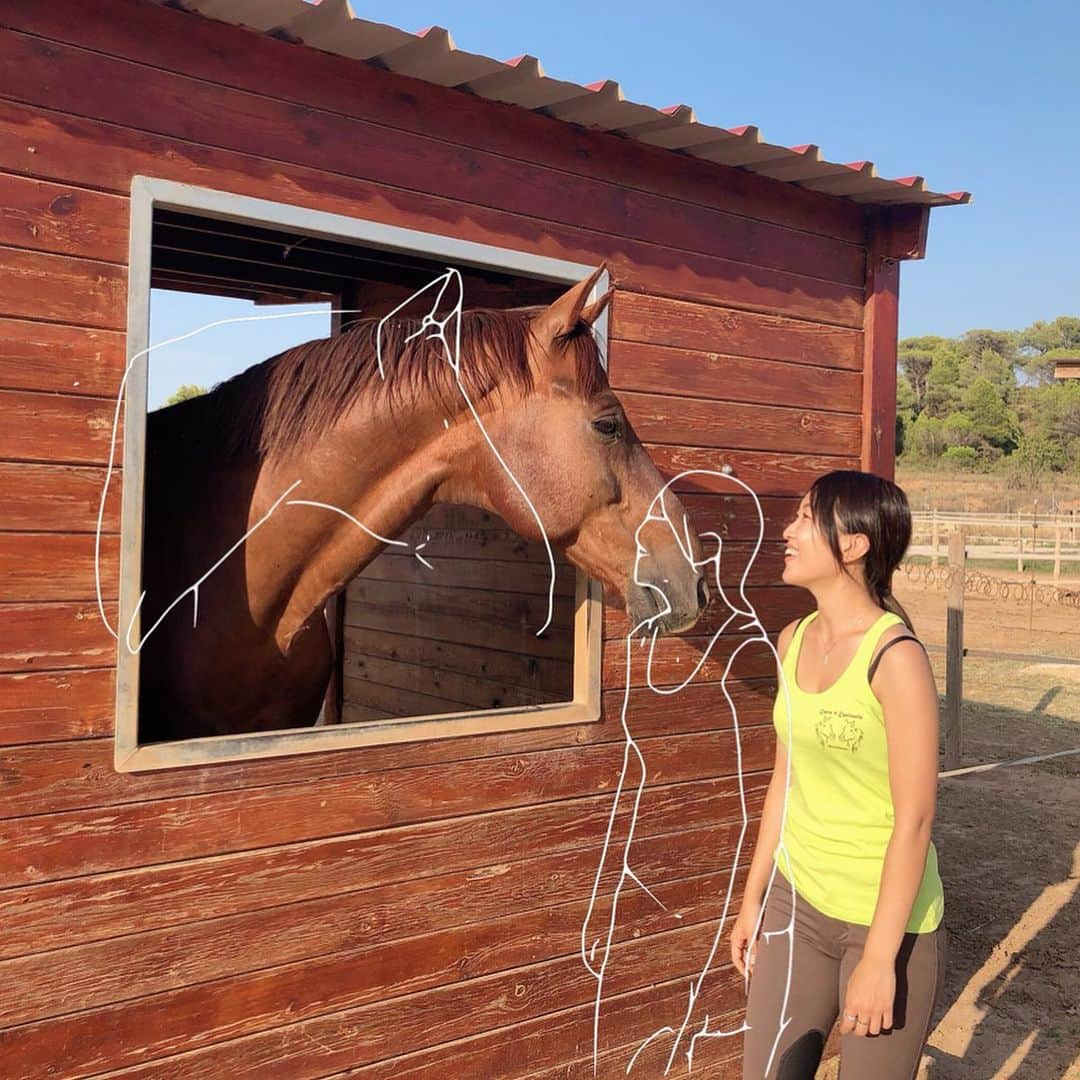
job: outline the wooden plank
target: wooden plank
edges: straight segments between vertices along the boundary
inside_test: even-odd
[[[728,446],[742,449],[799,452],[810,450],[823,454],[850,456],[859,446],[861,424],[859,414],[838,413],[623,391],[618,395],[628,419],[640,439],[648,442],[679,445]]]
[[[506,863],[427,876],[281,906],[91,942],[0,961],[0,1026],[4,1027],[240,975],[308,958],[399,944],[410,951],[416,938],[437,936],[440,931],[580,901],[591,894],[605,834],[601,829],[576,851],[547,852]],[[738,821],[643,835],[633,849],[634,864],[668,909],[664,928],[691,923],[720,913],[742,822]],[[612,894],[622,865],[614,860],[606,867],[597,895]],[[710,864],[707,874],[690,876],[702,863]],[[757,789],[753,800],[759,809],[765,795]],[[607,916],[594,911],[595,925],[601,925]],[[747,870],[750,858],[743,858],[739,878]]]
[[[435,1047],[401,1057],[384,1060],[373,1066],[351,1070],[349,1075],[368,1080],[419,1080],[441,1070],[452,1076],[519,1077],[540,1067],[555,1068],[592,1052],[594,1007],[591,1003],[490,1032],[444,1047]],[[696,973],[691,966],[682,979],[661,982],[618,996],[608,1002],[603,1029],[614,1046],[637,1034],[642,1041],[662,1024],[661,1020],[676,1024],[681,1022],[690,977]],[[716,979],[706,982],[701,1002],[710,1016],[728,1015],[745,1000],[741,981],[729,970],[718,972]],[[604,1072],[604,1080],[625,1077],[628,1060],[623,1060]],[[662,1069],[648,1074],[643,1069],[641,1076],[662,1075]],[[717,1073],[702,1073],[711,1080]],[[663,1060],[661,1054],[647,1060]]]
[[[533,545],[540,548],[541,558],[534,560],[493,560],[463,537],[454,547],[458,553],[453,557],[431,557],[426,546],[422,554],[432,566],[427,568],[411,554],[398,554],[395,549],[388,548],[362,571],[362,576],[368,580],[414,584],[443,584],[456,589],[480,589],[489,591],[497,587],[498,591],[547,596],[550,582],[550,567],[542,545]],[[575,594],[576,577],[570,570],[570,563],[555,550],[556,560],[555,595],[571,597]]]
[[[13,604],[0,604],[0,672],[23,672],[109,666],[115,664],[116,644],[101,621],[96,604],[76,603]],[[106,609],[115,623],[115,604]]]
[[[115,400],[124,366],[124,336],[114,331],[13,319],[0,319],[0,388],[37,390],[72,394],[109,397]]]
[[[107,460],[115,411],[114,403],[103,399],[55,394],[0,390],[0,414],[6,419],[0,430],[0,458],[17,461],[56,462],[67,464],[100,464]],[[120,441],[117,437],[117,459],[121,453]]]
[[[769,633],[777,632],[788,622],[812,611],[812,602],[803,590],[783,585],[747,589],[745,597]],[[706,640],[722,627],[726,627],[722,640],[734,639],[740,631],[745,631],[749,620],[743,615],[732,616],[732,608],[715,598],[706,609],[689,633],[661,638],[658,642],[658,648],[675,648],[682,642],[688,643]],[[630,627],[624,610],[609,605],[604,608],[604,642],[620,645]],[[621,668],[617,670],[605,664],[604,673],[605,686],[619,685]],[[737,595],[730,597],[732,602],[741,601]]]
[[[347,626],[345,633],[346,656],[384,657],[401,660],[408,664],[430,663],[441,671],[454,672],[490,679],[507,679],[521,673],[521,654],[512,651],[489,649],[459,643],[420,639],[409,636]],[[569,669],[568,661],[529,655],[529,667],[545,685],[558,678],[564,677]]]
[[[527,641],[533,655],[568,659],[572,656],[573,640],[567,629],[571,624],[572,612],[569,599],[556,597],[551,624],[540,636],[536,633],[546,622],[548,611],[547,598],[514,594],[496,595],[468,589],[455,596],[455,590],[429,586],[420,599],[429,606],[419,610],[413,603],[413,588],[381,582],[365,582],[362,576],[350,583],[345,616],[346,626],[413,635],[422,630],[424,637],[478,646],[510,648],[515,637],[523,644]]]
[[[33,38],[12,32],[10,45],[1,47],[8,63],[28,80],[38,78],[47,84],[33,90],[13,79],[3,84],[6,97],[149,131],[257,153],[350,175],[362,168],[367,178],[408,189],[436,178],[438,194],[563,224],[585,224],[594,230],[741,264],[744,278],[768,280],[775,271],[806,279],[802,289],[828,295],[834,285],[860,290],[865,270],[861,242],[843,242],[720,210],[681,203],[667,197],[594,180],[577,170],[553,169],[544,158],[526,164],[482,148],[449,141],[444,127],[435,138],[401,132],[364,118],[312,108],[297,109],[266,93],[272,89],[265,75],[254,94],[185,77],[168,68],[154,69],[62,44],[46,45]],[[95,95],[66,93],[46,80],[56,64],[78,75],[88,71],[92,62],[100,73]],[[167,120],[124,98],[136,77],[148,105],[162,106],[167,99],[184,101],[191,116]],[[333,145],[339,138],[372,150],[360,160],[347,160]],[[236,116],[243,113],[246,131],[224,132],[215,112],[236,129]],[[416,169],[416,160],[430,161],[434,169]],[[285,116],[293,121],[288,129],[281,125]],[[248,48],[259,49],[258,38]]]
[[[760,513],[752,498],[740,492],[736,494],[687,493],[680,495],[680,500],[690,516],[692,525],[700,532],[710,530],[720,534],[726,542],[732,540],[756,540],[763,529],[765,539],[780,539],[783,529],[793,518],[798,506],[798,498],[768,497],[758,499]]]
[[[471,817],[420,823],[356,836],[350,835],[192,861],[137,868],[103,877],[97,875],[26,886],[0,893],[0,912],[5,918],[5,933],[0,939],[0,957],[12,957],[41,951],[43,941],[52,949],[264,909],[442,874],[477,873],[498,893],[500,867],[521,857],[525,841],[530,856],[578,850],[606,834],[611,811],[610,793]],[[741,819],[738,778],[731,777],[645,788],[637,832],[637,838]],[[744,776],[750,813],[764,793],[768,773]],[[379,921],[357,929],[378,936],[386,925]],[[535,896],[557,887],[560,879],[552,878]],[[462,845],[463,828],[467,828],[470,846]]]
[[[638,141],[604,135],[510,106],[443,89],[420,80],[358,66],[351,59],[305,49],[196,16],[177,23],[177,14],[126,0],[103,0],[90,11],[65,3],[5,13],[5,24],[51,40],[68,42],[211,82],[354,116],[361,101],[364,117],[396,129],[485,148],[512,158],[604,180],[623,188],[640,189],[706,207],[720,207],[761,220],[774,220],[800,230],[862,244],[863,207],[751,173],[660,150]]]
[[[128,259],[128,232],[129,200],[118,196],[0,172],[0,204],[6,208],[0,222],[0,245],[88,258],[125,265]]]
[[[348,678],[344,682],[345,703],[355,703],[364,707],[379,709],[382,716],[408,717],[433,716],[460,712],[470,707],[453,696],[431,694],[424,689],[410,690],[393,685]]]
[[[0,316],[32,320],[46,320],[109,330],[125,330],[127,314],[126,268],[99,261],[0,247],[0,278],[5,286],[0,292]]]
[[[39,532],[46,531],[70,533],[96,531],[105,470],[100,468],[75,466],[0,462],[0,519],[6,529]],[[122,475],[116,470],[110,484],[102,523],[105,534],[119,531],[119,507]]]
[[[788,363],[841,368],[859,371],[863,368],[861,321],[849,327],[828,325],[824,312],[817,313],[820,321],[805,321],[728,309],[718,294],[706,303],[685,302],[674,298],[677,294],[657,288],[652,293],[620,292],[612,309],[610,334],[612,338],[706,352],[722,350],[725,355],[777,360]]]
[[[39,1075],[48,1067],[72,1078],[143,1063],[149,1059],[193,1050],[217,1041],[304,1020],[328,1012],[376,1002],[385,998],[389,984],[400,995],[448,985],[458,994],[471,979],[540,963],[560,954],[566,959],[544,993],[548,998],[561,992],[590,1012],[595,983],[577,956],[581,908],[579,901],[438,932],[405,943],[370,946],[156,995],[15,1027],[5,1032],[5,1066],[20,1075]],[[613,993],[624,992],[650,977],[647,950],[662,950],[669,941],[682,946],[678,953],[658,956],[688,976],[701,962],[703,929],[693,926],[644,935],[617,950],[609,984]],[[639,917],[646,930],[671,917],[646,909]],[[732,998],[742,990],[729,972],[725,987]],[[465,1071],[456,1076],[504,1075],[497,1073]],[[423,1075],[410,1067],[406,1075]],[[720,968],[717,985],[725,981]]]
[[[844,369],[669,347],[653,344],[616,340],[611,342],[608,355],[611,385],[617,390],[630,390],[652,393],[859,414],[861,406],[861,373]]]
[[[520,655],[518,672],[498,680],[462,673],[442,670],[433,664],[417,664],[354,653],[346,656],[346,700],[366,705],[371,700],[366,692],[367,685],[376,684],[387,690],[415,690],[417,694],[430,695],[457,703],[454,712],[469,708],[494,709],[516,704],[539,704],[559,700],[572,701],[572,683],[570,665],[566,664],[560,683],[546,684],[528,674],[528,655]],[[411,705],[405,712],[398,710],[397,716],[414,711]]]
[[[116,643],[102,622],[95,603],[50,602],[0,604],[0,671],[37,671],[106,666],[115,661]],[[486,615],[479,611],[477,620],[450,613],[427,616],[423,619],[425,631],[444,640],[483,646],[492,644]],[[404,608],[381,607],[364,603],[351,605],[346,618],[348,626],[403,633],[414,633],[417,617]],[[572,643],[567,635],[554,632],[560,620],[569,617],[556,603],[554,624],[539,638],[531,630],[527,639],[533,656],[568,659],[572,654]],[[770,633],[780,627],[794,609],[781,588],[775,592],[763,591],[759,601]],[[627,629],[625,614],[607,605],[605,612],[605,636],[622,637]],[[710,512],[719,526],[734,531],[739,522],[721,520],[722,508]],[[525,627],[541,625],[546,612],[546,604],[541,604]],[[696,528],[705,514],[691,512]],[[605,686],[611,686],[612,671],[604,671]],[[112,604],[107,609],[115,627],[116,614]],[[505,631],[500,638],[505,647],[508,640]],[[697,496],[706,499],[718,499],[722,496]]]
[[[838,457],[808,453],[791,454],[774,451],[752,451],[667,445],[645,442],[645,447],[665,479],[691,469],[721,472],[725,465],[730,465],[738,478],[760,496],[773,495],[802,496],[820,474],[837,469],[859,469],[859,457]],[[693,475],[676,482],[673,487],[676,492],[711,491],[722,493],[740,493],[744,490],[735,482],[717,477]]]
[[[85,738],[100,738],[111,735],[115,702],[115,681],[112,669],[0,675],[0,745],[52,742]]]
[[[426,741],[231,763],[227,769],[212,765],[150,773],[117,773],[112,766],[113,744],[107,739],[26,747],[0,755],[5,782],[0,794],[0,814],[11,816],[106,805],[274,785],[300,785],[349,778],[363,788],[369,776],[436,763],[449,767],[453,762],[545,752],[587,745],[621,744],[624,738],[619,720],[625,691],[620,687],[603,694],[601,721],[542,729]],[[712,731],[730,724],[727,704],[719,684],[691,685],[661,701],[648,688],[630,690],[629,702],[636,736],[670,738],[682,733]],[[768,723],[771,706],[750,694],[740,707],[741,723]],[[42,695],[41,708],[66,705],[67,697]]]
[[[355,1067],[385,1058],[387,1046],[421,1048],[453,1041],[513,1022],[544,1016],[587,1001],[596,984],[577,956],[568,955],[513,970],[475,978],[401,998],[393,998],[301,1022],[132,1068],[121,1074],[131,1078],[183,1074],[185,1078],[236,1077],[319,1077],[330,1067]],[[675,884],[680,891],[693,887],[701,900],[692,911],[684,913],[685,928],[666,933],[646,932],[671,923],[644,907],[641,893],[619,898],[622,921],[616,928],[612,952],[613,966],[605,986],[605,1001],[617,1011],[620,994],[643,983],[643,977],[658,970],[694,972],[694,963],[700,964],[700,942],[708,936],[707,916],[721,907],[718,899],[702,894],[703,878]],[[717,964],[716,980],[730,981],[730,974]],[[718,891],[727,885],[719,877],[710,879]],[[602,897],[599,904],[609,906],[608,898]]]
[[[693,676],[694,683],[716,683],[722,680],[728,663],[737,648],[742,647],[733,661],[730,690],[737,704],[745,701],[747,695],[764,693],[767,689],[759,683],[774,674],[777,665],[765,643],[753,642],[749,635],[723,634],[709,650],[712,638],[708,636],[678,636],[660,639],[652,652],[651,665],[646,650],[632,644],[631,662],[634,666],[631,677],[631,685],[637,687],[655,686],[668,687],[680,685]],[[611,685],[625,684],[626,643],[623,637],[605,639],[603,648],[605,669],[611,672]],[[746,621],[740,618],[733,626],[744,626]],[[739,686],[749,681],[753,685]]]
[[[96,539],[91,534],[33,533],[0,533],[0,602],[25,601],[96,600],[94,551]],[[114,535],[102,536],[100,570],[103,594],[106,599],[116,600],[118,582],[119,538]]]
[[[665,257],[657,247],[547,223],[541,230],[533,220],[473,206],[466,217],[455,200],[417,194],[309,168],[281,163],[268,173],[261,158],[154,136],[78,117],[0,100],[0,167],[50,179],[87,183],[126,195],[133,174],[145,174],[372,220],[579,262],[606,260],[619,286],[681,295],[680,290],[690,290],[690,297],[710,304],[723,299],[724,283],[731,275],[692,256]],[[100,153],[101,144],[111,147],[108,156]]]
[[[614,790],[621,765],[622,747],[615,744],[563,750],[373,774],[361,786],[351,779],[115,805],[5,819],[0,825],[0,887],[5,887],[269,846],[420,821],[536,804],[590,792]],[[651,784],[729,775],[737,769],[734,733],[722,731],[641,741],[641,751],[648,761]],[[757,727],[742,732],[743,768],[750,770],[767,768],[775,746],[772,728]]]
[[[519,1080],[625,1080],[627,1069],[633,1061],[633,1069],[646,1077],[663,1075],[670,1055],[672,1035],[661,1036],[643,1046],[648,1035],[654,1034],[652,1030],[645,1033],[639,1030],[633,1040],[625,1044],[602,1051],[595,1062],[591,1051],[582,1057],[534,1072],[530,1072]],[[735,1009],[725,1014],[711,1016],[709,1030],[718,1033],[713,1037],[695,1042],[691,1075],[699,1080],[744,1080],[742,1068],[743,1038],[741,1030],[746,1011],[745,998]],[[688,1038],[680,1046],[680,1056],[688,1051]],[[701,1026],[690,1024],[687,1033],[692,1036]]]
[[[352,625],[351,615],[354,609],[374,606],[391,610],[405,609],[414,612],[422,622],[430,616],[444,615],[480,618],[498,623],[511,633],[515,627],[525,628],[542,625],[547,614],[547,593],[541,595],[489,589],[463,589],[454,584],[443,584],[422,580],[418,582],[370,581],[362,574],[350,581],[347,600],[346,623]],[[566,620],[572,613],[573,605],[569,597],[555,595],[554,621]]]
[[[622,236],[633,227],[624,205],[626,196],[579,177],[520,164],[492,154],[416,137],[334,114],[292,107],[262,96],[226,89],[60,44],[47,44],[13,31],[0,32],[0,95],[15,101],[211,146],[352,177],[361,169],[369,181],[412,191],[436,176],[439,196],[533,219],[534,225],[585,228],[602,237]],[[733,306],[780,312],[852,326],[861,324],[862,282],[833,283],[810,275],[757,267],[732,259],[666,249],[667,257],[658,261],[656,249],[649,262],[662,265],[666,291],[673,295],[724,302]],[[656,275],[635,277],[635,266],[649,265],[631,256],[622,241],[612,246],[617,282],[651,291]],[[656,244],[635,239],[638,249],[656,248]],[[358,157],[352,148],[363,144],[366,152]],[[666,217],[656,227],[662,238]]]

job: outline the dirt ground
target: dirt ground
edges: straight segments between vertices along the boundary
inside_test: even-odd
[[[1044,761],[941,778],[934,838],[944,884],[950,951],[944,998],[938,1006],[919,1077],[935,1080],[993,1080],[1015,1077],[1025,1080],[1080,1079],[1080,753]],[[968,658],[964,662],[963,767],[1080,748],[1080,666]],[[967,598],[965,605],[965,645],[973,648],[1080,658],[1080,608]],[[945,644],[945,594],[907,581],[898,573],[894,587],[924,642]],[[945,693],[944,653],[932,652],[939,689]],[[821,1067],[817,1080],[835,1080],[836,1059]]]

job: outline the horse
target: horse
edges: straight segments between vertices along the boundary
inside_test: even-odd
[[[458,364],[450,364],[426,317],[361,318],[337,336],[305,342],[250,368],[202,395],[157,411],[148,417],[140,644],[140,743],[312,726],[316,723],[331,674],[334,650],[324,615],[325,603],[435,503],[465,504],[494,512],[525,540],[549,542],[626,608],[632,625],[651,618],[654,631],[671,635],[691,628],[708,602],[708,587],[700,568],[700,541],[686,523],[685,509],[669,494],[668,509],[682,522],[681,537],[661,523],[634,533],[664,481],[636,435],[607,379],[592,326],[611,300],[612,290],[587,303],[603,266],[546,306],[460,311]],[[642,545],[657,585],[634,580]]]

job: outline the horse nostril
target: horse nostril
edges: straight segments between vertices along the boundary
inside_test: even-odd
[[[699,606],[699,610],[704,609],[707,605],[709,597],[707,585],[704,576],[698,579],[697,590],[697,595]]]

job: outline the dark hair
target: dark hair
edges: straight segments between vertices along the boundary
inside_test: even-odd
[[[873,474],[854,470],[836,470],[819,477],[810,488],[809,495],[812,516],[826,539],[837,563],[846,574],[853,576],[842,558],[839,530],[849,534],[862,533],[869,539],[869,549],[864,558],[865,583],[876,601],[885,609],[899,615],[910,631],[915,632],[911,619],[892,593],[892,578],[910,543],[912,532],[911,512],[906,495],[897,484]]]

